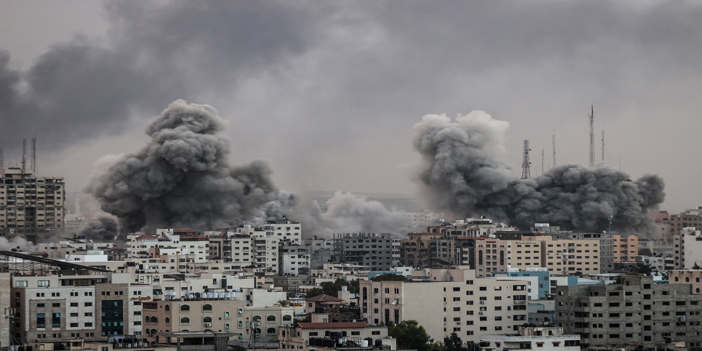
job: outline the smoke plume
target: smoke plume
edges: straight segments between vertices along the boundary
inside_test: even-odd
[[[188,227],[205,230],[245,223],[261,223],[269,219],[289,219],[301,221],[305,235],[329,236],[333,232],[396,232],[405,224],[405,216],[388,210],[379,202],[339,193],[327,203],[329,209],[324,212],[316,202],[302,201],[294,194],[277,188],[271,178],[271,170],[266,163],[259,161],[239,166],[229,165],[230,142],[228,138],[219,134],[227,125],[212,106],[191,104],[178,99],[147,125],[146,132],[152,139],[144,148],[134,154],[105,157],[99,164],[87,190],[100,202],[103,211],[116,216],[119,221],[118,241],[123,241],[127,233],[144,229],[150,233],[161,227]],[[86,234],[103,239],[111,238],[115,228],[111,220],[104,218],[86,228]]]
[[[610,227],[616,231],[649,235],[654,231],[653,222],[646,212],[657,207],[664,199],[663,180],[656,175],[647,175],[632,182],[624,172],[605,168],[589,169],[575,165],[558,166],[541,176],[531,179],[516,179],[512,168],[497,156],[503,151],[508,122],[495,120],[484,111],[474,111],[453,121],[444,115],[426,115],[415,127],[414,147],[423,157],[423,167],[419,175],[426,201],[436,209],[448,210],[462,216],[483,215],[525,229],[540,221],[558,226],[565,230],[602,231]]]
[[[18,249],[21,251],[28,252],[30,253],[36,251],[37,247],[31,242],[20,236],[12,238],[11,241],[4,237],[0,237],[0,250],[5,251],[10,251],[13,249]]]
[[[114,219],[106,217],[100,217],[95,221],[88,223],[78,234],[86,239],[101,242],[112,242],[117,238],[118,232],[118,228],[117,223]]]
[[[103,210],[118,217],[120,226],[120,237],[143,228],[150,232],[160,227],[186,226],[205,229],[231,225],[262,216],[263,206],[276,199],[278,192],[270,177],[271,171],[265,162],[258,161],[236,167],[229,164],[229,138],[218,134],[227,125],[212,106],[189,104],[182,100],[176,100],[145,128],[152,141],[137,153],[118,157],[114,163],[94,176],[87,190],[99,201]]]

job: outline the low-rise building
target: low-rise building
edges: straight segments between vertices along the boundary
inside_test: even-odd
[[[540,326],[519,327],[519,334],[484,335],[480,335],[480,350],[486,351],[523,350],[528,349],[550,351],[580,351],[580,335],[569,335],[563,334],[563,328],[558,327]]]

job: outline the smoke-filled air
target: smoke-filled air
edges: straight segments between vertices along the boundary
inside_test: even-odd
[[[620,171],[604,167],[590,169],[577,165],[563,165],[555,167],[541,176],[529,179],[517,179],[514,170],[499,157],[504,151],[508,122],[496,120],[483,111],[473,111],[467,115],[457,117],[455,121],[444,115],[426,115],[415,127],[414,147],[421,154],[423,161],[418,177],[422,186],[423,199],[434,209],[450,211],[462,217],[484,215],[520,228],[529,229],[535,223],[549,223],[565,230],[604,231],[610,229],[624,233],[637,233],[648,237],[654,232],[653,221],[647,212],[656,208],[664,199],[664,182],[659,176],[647,175],[632,181],[628,175]]]
[[[329,211],[322,212],[316,202],[300,201],[294,194],[277,189],[271,177],[272,171],[265,162],[258,161],[236,166],[230,164],[230,140],[220,133],[228,125],[214,108],[208,105],[187,104],[184,100],[177,100],[149,123],[145,132],[152,140],[137,153],[119,156],[109,156],[99,162],[87,190],[99,201],[102,210],[117,217],[119,222],[118,241],[123,241],[128,233],[139,231],[153,232],[159,227],[186,227],[207,230],[244,223],[259,223],[269,218],[280,219],[284,217],[302,222],[307,235],[327,235],[331,232],[360,230],[369,231],[398,230],[404,222],[397,221],[400,215],[384,216],[390,212],[380,204],[350,195],[337,194],[330,202]],[[91,232],[96,228],[105,232],[106,222],[88,227]]]

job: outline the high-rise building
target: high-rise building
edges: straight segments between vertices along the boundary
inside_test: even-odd
[[[37,235],[63,227],[64,217],[65,184],[62,177],[36,177],[32,170],[15,168],[0,169],[0,236],[27,236],[31,239]]]

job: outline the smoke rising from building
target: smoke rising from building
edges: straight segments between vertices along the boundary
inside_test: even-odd
[[[414,147],[422,155],[423,165],[418,177],[421,183],[424,200],[435,209],[451,211],[462,216],[485,215],[521,228],[528,228],[539,222],[544,222],[559,226],[567,230],[602,231],[610,228],[615,231],[648,235],[654,232],[653,223],[647,212],[657,207],[665,198],[663,179],[654,175],[647,175],[632,182],[624,172],[605,168],[588,169],[577,165],[564,165],[556,167],[537,178],[517,179],[511,167],[498,156],[504,151],[508,122],[493,119],[484,111],[474,111],[467,115],[458,117],[453,121],[444,115],[426,115],[415,127]]]
[[[377,201],[371,201],[348,194],[337,194],[328,204],[330,209],[324,213],[316,202],[300,201],[295,194],[277,189],[271,177],[272,171],[265,162],[257,161],[235,167],[229,163],[230,146],[229,139],[218,133],[224,130],[226,123],[212,106],[190,104],[178,99],[147,125],[146,132],[152,140],[137,153],[106,157],[100,162],[87,189],[100,203],[102,210],[119,218],[119,240],[123,241],[127,233],[143,230],[151,232],[160,227],[188,227],[207,230],[249,222],[260,223],[270,218],[277,219],[287,218],[302,221],[305,233],[312,235],[326,235],[339,231],[396,231],[401,227],[400,214],[393,214]],[[106,221],[87,228],[97,235],[107,235],[112,227]]]
[[[95,221],[89,222],[84,228],[79,231],[78,236],[82,237],[88,240],[92,240],[98,242],[112,242],[117,238],[118,232],[118,227],[117,223],[114,219],[106,217],[100,217]]]
[[[13,249],[18,249],[25,252],[32,252],[36,251],[37,247],[31,242],[22,237],[15,237],[10,240],[4,237],[0,237],[0,250],[5,251],[10,251]]]

